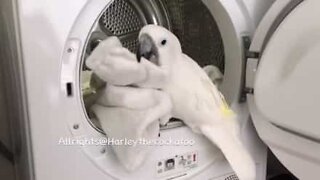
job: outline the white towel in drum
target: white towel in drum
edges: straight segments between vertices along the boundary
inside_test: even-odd
[[[119,85],[123,86],[128,85],[136,85],[140,87],[149,88],[157,88],[162,85],[165,79],[164,74],[161,69],[149,61],[143,58],[139,64],[136,57],[136,56],[127,49],[122,46],[120,40],[116,37],[109,37],[109,38],[101,42],[87,59],[86,62],[86,66],[93,70],[94,73],[100,78],[106,82],[113,85]]]
[[[148,140],[157,138],[159,131],[159,124],[166,124],[171,117],[172,104],[169,96],[164,92],[150,88],[155,87],[164,79],[158,75],[164,73],[158,73],[158,68],[148,61],[145,60],[140,63],[137,62],[135,56],[121,45],[120,41],[115,37],[110,37],[99,45],[86,60],[86,65],[100,78],[107,83],[107,86],[98,92],[99,96],[96,102],[91,108],[99,121],[108,138],[123,140],[125,139],[137,142],[142,139]],[[127,170],[132,171],[138,168],[146,158],[148,154],[155,146],[148,146],[137,144],[135,146],[129,145],[113,146],[113,149],[120,162]],[[128,85],[143,86],[143,84],[148,84],[141,88]]]
[[[221,84],[223,79],[223,75],[219,69],[219,68],[213,65],[208,65],[204,67],[203,68],[203,69],[215,85],[219,88],[220,84]]]
[[[159,128],[159,123],[164,124],[168,122],[172,106],[168,95],[158,90],[129,87],[120,87],[109,85],[104,89],[100,99],[97,102],[97,104],[93,105],[92,109],[99,120],[103,129],[106,133],[108,137],[120,140],[125,140],[125,139],[136,142],[142,142],[139,140],[150,140],[158,138]],[[138,168],[144,161],[148,154],[155,146],[147,146],[139,143],[134,146],[130,145],[112,146],[120,162],[127,170],[132,171]]]

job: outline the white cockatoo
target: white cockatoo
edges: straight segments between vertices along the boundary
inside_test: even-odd
[[[170,95],[173,105],[172,113],[174,117],[183,120],[194,132],[204,134],[210,140],[219,147],[240,179],[243,180],[256,180],[256,175],[255,164],[253,159],[241,141],[237,117],[227,104],[223,96],[216,87],[202,68],[191,58],[182,52],[181,46],[179,40],[173,33],[162,27],[154,25],[147,25],[139,32],[139,46],[137,54],[137,61],[144,64],[148,60],[158,67],[157,75],[158,79],[162,79],[161,83],[156,83],[151,80],[147,83],[137,83],[140,87],[148,86],[148,83],[155,85],[150,87],[160,89]]]

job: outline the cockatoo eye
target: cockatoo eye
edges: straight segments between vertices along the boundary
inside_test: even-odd
[[[166,39],[165,39],[161,41],[161,45],[164,45],[162,46],[166,45],[167,41]]]

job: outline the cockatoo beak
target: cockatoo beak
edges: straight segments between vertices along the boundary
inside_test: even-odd
[[[159,65],[158,58],[158,53],[157,48],[155,44],[150,36],[146,34],[141,34],[139,38],[139,43],[137,52],[136,57],[137,55],[137,61],[140,62],[142,57],[143,57],[148,60],[152,62],[157,65]]]

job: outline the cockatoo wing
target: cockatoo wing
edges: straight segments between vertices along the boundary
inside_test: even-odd
[[[255,180],[256,174],[255,168],[255,164],[252,158],[247,150],[241,141],[239,131],[239,126],[237,121],[237,117],[229,107],[225,100],[223,96],[202,68],[188,56],[184,55],[184,61],[187,65],[189,69],[192,69],[193,73],[199,77],[198,88],[193,88],[194,92],[193,97],[197,101],[196,107],[200,107],[204,110],[203,114],[197,113],[199,119],[193,119],[199,122],[198,127],[199,125],[200,132],[204,134],[207,138],[219,147],[232,167],[235,171],[241,180]]]

